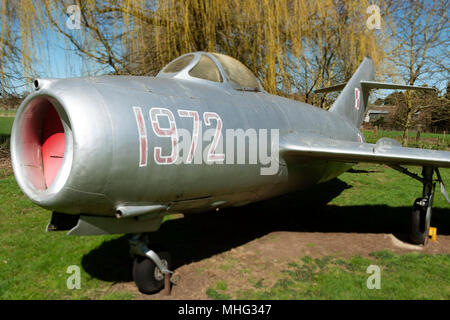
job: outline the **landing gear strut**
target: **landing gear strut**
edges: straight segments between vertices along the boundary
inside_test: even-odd
[[[171,267],[171,257],[169,252],[161,250],[153,251],[148,248],[148,238],[147,234],[141,234],[135,235],[130,239],[130,254],[134,257],[133,270],[133,279],[140,292],[147,294],[159,292],[164,286],[166,295],[170,295],[170,277],[173,272],[168,269]]]
[[[423,167],[422,174],[423,177],[410,172],[405,168],[398,166],[392,166],[392,168],[413,178],[423,183],[422,197],[416,199],[413,206],[410,219],[409,238],[415,244],[424,244],[428,238],[428,235],[432,213],[432,207],[434,195],[435,185],[433,181],[433,176],[435,169],[441,184],[441,190],[443,186],[438,169],[431,167]]]
[[[432,180],[434,171],[434,169],[430,167],[424,167],[422,171],[423,179],[422,178],[423,188],[422,197],[415,200],[412,211],[411,215],[410,226],[410,239],[413,243],[418,244],[424,244],[428,238],[428,233],[430,225],[435,185]]]
[[[423,186],[423,192],[422,197],[415,200],[412,211],[411,215],[410,230],[410,239],[413,243],[418,244],[424,244],[428,238],[428,233],[430,225],[435,185],[432,181],[433,172],[433,168],[424,167],[422,172],[424,177]]]

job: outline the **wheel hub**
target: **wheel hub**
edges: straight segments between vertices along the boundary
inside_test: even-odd
[[[159,281],[162,281],[164,279],[164,275],[162,271],[156,266],[155,265],[154,275],[155,279]],[[167,260],[163,259],[161,261],[163,266],[167,269],[168,268],[168,264]]]

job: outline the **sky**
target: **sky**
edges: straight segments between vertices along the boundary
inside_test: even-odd
[[[68,46],[63,39],[59,39],[53,32],[47,44],[46,52],[43,56],[49,55],[47,58],[42,60],[37,67],[37,75],[40,77],[45,77],[64,78],[82,76],[82,59],[73,52],[65,49]]]
[[[83,61],[83,60],[74,50],[73,46],[61,36],[60,37],[53,31],[49,33],[45,48],[42,48],[43,52],[42,56],[46,58],[39,62],[38,66],[36,66],[38,76],[41,77],[64,78],[87,76],[89,71],[96,69],[95,63]],[[82,31],[75,30],[72,32],[80,32]]]

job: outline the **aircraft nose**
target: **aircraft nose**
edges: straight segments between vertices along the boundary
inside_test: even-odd
[[[17,183],[25,195],[36,204],[46,209],[59,212],[78,214],[87,210],[93,214],[115,214],[114,204],[104,193],[111,167],[113,145],[110,122],[102,120],[109,119],[101,96],[91,83],[77,79],[64,79],[45,83],[23,101],[16,114],[11,136],[11,160]]]

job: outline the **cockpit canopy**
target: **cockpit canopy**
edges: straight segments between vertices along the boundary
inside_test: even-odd
[[[216,53],[196,52],[183,55],[166,65],[159,73],[156,77],[170,77],[202,82],[206,80],[210,82],[229,87],[236,90],[247,91],[263,91],[263,90],[254,74],[243,64],[237,60],[229,56]]]

